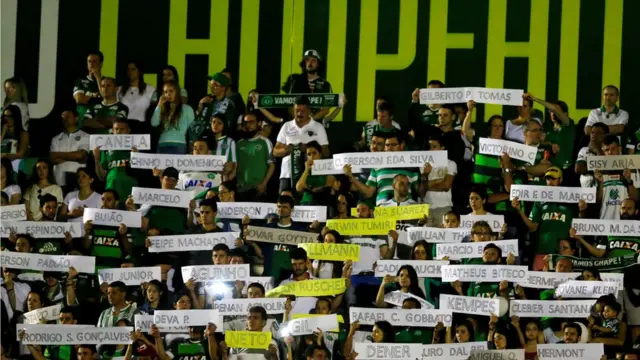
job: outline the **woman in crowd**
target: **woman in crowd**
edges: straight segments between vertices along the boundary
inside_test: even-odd
[[[169,310],[169,309],[166,303],[167,296],[167,292],[166,285],[160,281],[155,279],[147,283],[142,285],[144,291],[143,292],[145,298],[145,302],[140,308],[141,311],[148,314],[153,315],[155,310]]]
[[[195,117],[193,110],[188,104],[184,103],[180,95],[180,88],[176,82],[168,81],[163,87],[163,94],[160,98],[151,120],[151,126],[156,127],[161,126],[161,134],[159,140],[157,152],[161,154],[185,154],[187,150],[186,133],[189,126]]]
[[[29,132],[23,127],[21,119],[21,109],[16,105],[9,105],[3,109],[1,121],[2,130],[1,128],[0,140],[1,148],[0,147],[1,157],[11,160],[21,159],[27,156],[30,144]]]
[[[323,279],[340,278],[342,274],[342,263],[338,261],[334,261],[314,260],[312,264],[313,270],[313,276],[317,278]],[[344,244],[344,240],[340,233],[334,230],[329,230],[323,237],[323,243],[330,244]]]
[[[201,136],[209,141],[209,146],[212,147],[212,155],[226,156],[226,162],[223,169],[223,181],[229,181],[234,179],[236,175],[237,161],[236,142],[226,134],[225,124],[228,120],[224,114],[217,113],[211,118],[210,131],[207,131]]]
[[[160,72],[158,84],[160,84],[159,88],[161,93],[165,84],[169,82],[173,82],[177,84],[180,84],[178,72],[176,68],[172,65],[168,65]],[[180,94],[183,103],[187,103],[188,99],[188,91],[184,88],[180,88]],[[152,96],[151,100],[153,103],[157,103],[162,94],[159,94],[157,88]]]
[[[29,103],[27,86],[21,78],[13,77],[5,80],[4,85],[5,97],[2,105],[3,109],[11,105],[15,105],[20,109],[21,115],[20,119],[22,124],[22,129],[28,130],[30,117],[28,107]]]
[[[389,275],[385,275],[379,289],[376,299],[376,306],[382,308],[388,307],[384,298],[386,293],[394,291],[398,291],[416,296],[422,299],[425,299],[425,294],[419,286],[419,283],[416,271],[411,265],[404,265],[399,268],[396,276]]]
[[[382,343],[391,343],[395,342],[395,331],[392,325],[386,321],[379,321],[375,322],[372,332],[369,334],[365,332],[358,331],[360,327],[359,321],[354,321],[351,326],[345,342],[343,354],[351,354],[353,347],[353,342]]]
[[[418,285],[424,290],[426,296],[426,300],[432,304],[437,305],[439,300],[440,288],[442,286],[442,282],[436,278],[423,278],[423,282]],[[410,260],[419,260],[417,261],[434,260],[431,258],[429,258],[428,254],[429,244],[424,240],[417,240],[413,245],[410,255]]]
[[[512,325],[516,330],[521,345],[525,351],[525,360],[535,360],[537,357],[537,344],[544,344],[544,336],[540,328],[538,321],[534,319],[529,319],[525,324],[525,332],[523,333],[518,316],[514,316],[511,320]]]
[[[489,212],[484,208],[487,203],[487,194],[484,190],[478,187],[472,189],[469,195],[469,206],[472,212],[467,215],[479,216],[480,215],[494,215]]]
[[[45,159],[40,159],[34,166],[31,175],[29,186],[24,195],[26,209],[28,220],[34,221],[38,221],[43,217],[40,206],[40,198],[46,194],[50,194],[57,198],[59,205],[63,200],[63,193],[61,187],[56,184],[51,163]]]
[[[334,177],[330,175],[311,175],[314,161],[321,160],[322,158],[322,147],[318,142],[312,141],[306,145],[306,158],[305,169],[296,185],[296,190],[298,194],[302,194],[302,199],[300,202],[301,205],[315,205],[321,202],[322,195],[326,195],[326,189],[332,187],[334,181]]]
[[[2,158],[0,161],[1,165],[0,174],[0,190],[8,196],[9,200],[9,205],[16,205],[20,203],[22,199],[22,191],[19,185],[16,184],[16,175],[14,171],[11,161],[7,158]]]
[[[119,87],[117,94],[119,101],[128,107],[129,111],[128,116],[129,124],[132,129],[131,133],[140,134],[144,134],[148,133],[150,128],[148,124],[146,115],[147,111],[150,107],[152,97],[155,92],[155,88],[151,85],[144,82],[144,73],[138,62],[134,61],[129,61],[127,65],[127,80],[123,85]]]
[[[68,193],[60,209],[60,217],[69,221],[79,222],[83,222],[82,218],[85,208],[92,208],[97,209],[101,208],[101,195],[93,191],[92,186],[95,180],[95,176],[85,168],[81,167],[76,171],[78,187],[80,189]]]
[[[503,350],[512,349],[515,347],[509,342],[510,333],[506,325],[499,322],[490,323],[489,330],[490,328],[488,340],[490,348],[497,350]]]
[[[452,336],[452,327],[447,327],[446,332],[446,343],[464,343],[473,342],[475,338],[475,332],[473,324],[469,319],[465,319],[458,322],[453,325],[453,329],[455,329],[455,336]]]

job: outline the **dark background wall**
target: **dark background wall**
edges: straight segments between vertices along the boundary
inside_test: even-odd
[[[14,60],[13,73],[25,79],[29,87],[31,102],[39,104],[35,119],[33,150],[38,155],[47,151],[48,139],[61,129],[60,118],[61,104],[71,103],[74,79],[86,75],[86,53],[93,48],[105,52],[104,75],[115,75],[120,82],[125,81],[127,60],[142,60],[146,77],[154,86],[157,72],[168,63],[178,67],[182,84],[188,89],[190,102],[194,107],[206,91],[206,75],[227,67],[234,73],[235,85],[244,96],[253,87],[264,93],[277,93],[286,75],[297,70],[304,49],[317,49],[327,62],[326,76],[337,92],[346,92],[348,104],[338,122],[329,129],[335,151],[357,139],[362,123],[373,118],[374,95],[387,95],[397,104],[397,121],[404,123],[411,92],[415,87],[424,87],[429,79],[441,79],[449,86],[475,86],[525,89],[541,97],[564,100],[568,103],[572,117],[577,120],[599,105],[602,86],[610,83],[621,87],[621,107],[631,112],[632,120],[638,114],[633,105],[640,102],[640,89],[634,85],[640,78],[637,60],[640,55],[640,21],[640,2],[632,0],[221,0],[102,0],[2,0],[3,33],[13,18],[15,25],[15,48],[3,43],[2,76],[9,77],[7,64]],[[495,112],[514,117],[514,107],[480,106],[477,116],[480,121]],[[39,71],[55,72],[55,85],[38,80]],[[42,35],[40,27],[54,22],[57,36],[47,27]],[[53,95],[56,105],[51,108],[45,104]]]

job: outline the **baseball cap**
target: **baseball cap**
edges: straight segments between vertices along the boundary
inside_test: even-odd
[[[221,85],[226,87],[229,86],[229,78],[226,77],[223,73],[219,72],[212,75],[210,75],[206,78],[209,80],[214,80],[221,84]]]
[[[558,167],[554,166],[550,166],[545,173],[544,177],[550,177],[556,179],[562,178],[562,170]]]
[[[314,50],[315,49],[310,49],[306,51],[305,50],[304,56],[305,58],[309,56],[312,56],[316,58],[321,61],[322,61],[322,59],[318,51]]]
[[[177,179],[179,178],[179,174],[178,170],[173,167],[169,167],[165,169],[164,170],[162,174],[164,176],[171,177]]]

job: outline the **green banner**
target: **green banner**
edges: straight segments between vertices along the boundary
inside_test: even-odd
[[[602,272],[622,270],[638,264],[638,254],[634,254],[614,257],[590,259],[558,255],[551,255],[550,267],[554,268],[558,260],[564,258],[570,259],[573,264],[573,270],[582,270],[590,268],[594,268]]]
[[[297,183],[305,169],[305,165],[306,157],[305,151],[302,150],[301,144],[292,145],[291,159],[290,163],[291,165],[291,186],[294,190]]]
[[[258,108],[288,108],[294,105],[298,96],[302,95],[307,96],[312,107],[337,107],[339,104],[339,94],[268,94],[264,95],[260,94],[258,97]]]

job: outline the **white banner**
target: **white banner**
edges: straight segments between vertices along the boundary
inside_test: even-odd
[[[0,219],[2,222],[7,221],[26,221],[27,217],[25,204],[20,204],[18,205],[7,205],[0,207]],[[330,161],[332,160],[327,160]]]
[[[255,203],[233,202],[217,202],[217,217],[223,219],[235,219],[239,220],[243,219],[246,214],[251,219],[256,219],[260,220],[264,219],[271,214],[276,214],[277,204],[267,203]],[[294,206],[291,216],[292,220],[298,222],[306,222],[310,223],[316,220],[320,222],[326,222],[327,218],[327,210],[326,206],[301,206]]]
[[[486,138],[479,138],[479,153],[485,155],[492,155],[500,157],[503,153],[507,153],[510,157],[510,158],[520,160],[530,164],[534,164],[537,156],[538,148],[536,147],[523,144],[511,141],[505,140]]]
[[[498,232],[502,229],[502,225],[505,223],[503,215],[475,215],[470,214],[466,215],[461,215],[459,229],[472,229],[474,223],[480,221],[486,221],[491,227],[492,231]]]
[[[3,251],[0,253],[1,263],[3,267],[26,270],[48,271],[57,272],[68,272],[70,267],[74,267],[79,273],[88,273],[93,274],[95,271],[95,257],[91,256],[59,255],[46,255],[31,253],[21,253],[15,252]]]
[[[524,349],[516,349],[512,350],[473,350],[468,360],[484,360],[488,359],[495,360],[525,360],[525,354]]]
[[[362,359],[373,360],[373,359],[380,360],[403,360],[420,358],[422,351],[422,344],[407,344],[385,343],[363,343],[355,342],[353,351],[359,355],[354,359],[358,360]]]
[[[311,334],[319,328],[324,331],[329,331],[338,328],[338,319],[336,314],[331,314],[329,315],[317,316],[290,320],[281,324],[278,333],[278,338],[283,338],[289,336],[294,336],[307,335]]]
[[[529,317],[574,318],[588,318],[592,307],[596,301],[594,298],[593,300],[511,300],[509,304],[509,316],[517,316],[523,318]]]
[[[145,204],[155,206],[159,206],[183,208],[189,208],[190,201],[193,199],[194,195],[193,191],[168,190],[137,187],[132,187],[132,194],[135,204]]]
[[[350,307],[349,312],[350,322],[359,321],[360,325],[373,325],[378,321],[388,321],[391,325],[396,326],[423,327],[435,327],[438,322],[442,322],[445,326],[450,327],[452,323],[452,311],[420,309],[395,309],[373,308]]]
[[[132,168],[147,169],[152,169],[156,168],[161,170],[172,167],[180,171],[199,171],[203,172],[207,171],[211,172],[222,171],[225,163],[227,162],[227,156],[219,155],[191,155],[153,154],[149,153],[131,152],[130,159],[130,164]]]
[[[604,344],[600,343],[585,343],[571,344],[558,343],[554,344],[537,344],[537,348],[538,360],[600,360],[604,352]]]
[[[499,241],[481,242],[455,243],[448,243],[436,244],[436,257],[441,260],[444,256],[448,256],[450,260],[456,260],[476,258],[482,258],[484,247],[490,243],[492,243],[499,247],[502,251],[502,256],[506,258],[510,252],[511,253],[518,257],[518,240],[497,240]]]
[[[190,310],[169,310],[165,311],[161,310],[156,310],[153,315],[154,324],[162,330],[163,328],[173,326],[206,326],[210,323],[215,324],[217,328],[222,328],[223,326],[220,315],[217,310],[207,309],[192,309]]]
[[[486,298],[454,295],[440,294],[439,303],[441,310],[447,310],[456,313],[462,313],[467,314],[489,316],[492,314],[500,315],[500,300],[503,299],[498,297],[494,298]]]
[[[127,134],[115,135],[100,134],[96,135],[90,135],[90,149],[100,148],[101,151],[112,150],[130,150],[135,147],[139,150],[150,150],[151,146],[150,135],[148,134],[141,135]]]
[[[576,235],[590,236],[592,235],[599,236],[640,236],[640,221],[630,220],[613,220],[591,219],[573,219],[572,223],[572,227],[576,229]]]
[[[462,241],[465,236],[470,235],[470,229],[450,228],[422,227],[410,227],[406,229],[408,236],[407,235],[408,244],[411,245],[420,240],[424,240],[429,243],[457,243]]]
[[[88,327],[80,325],[42,325],[18,324],[17,329],[26,331],[22,343],[24,345],[77,345],[86,344],[99,345],[97,344],[106,345],[131,344],[130,333],[135,329],[132,327]]]
[[[401,290],[396,290],[385,294],[384,298],[384,302],[400,307],[403,305],[404,300],[408,298],[412,298],[418,301],[421,305],[421,309],[434,309],[435,307],[430,303],[424,299],[421,298],[410,293],[406,293],[399,291]]]
[[[267,314],[283,314],[285,311],[286,298],[249,298],[235,299],[225,298],[220,300],[215,301],[213,305],[214,309],[219,311],[220,315],[247,315],[249,309],[253,306],[262,306],[267,312]]]
[[[309,232],[286,230],[275,228],[248,226],[245,232],[245,238],[249,241],[253,241],[279,244],[294,245],[305,243],[314,243],[318,242],[318,234]]]
[[[249,278],[250,272],[250,264],[236,264],[234,265],[206,265],[184,266],[181,268],[183,281],[186,282],[190,279],[195,279],[196,282],[219,281],[229,281],[240,280],[245,281]]]
[[[624,277],[624,273],[600,273],[600,277],[602,281],[609,282],[614,282],[618,284],[618,286],[622,288],[623,286]]]
[[[314,160],[313,165],[311,172],[311,175],[340,175],[344,174],[343,168],[334,168],[332,159],[326,159],[322,160]],[[352,167],[352,173],[355,174],[361,173],[363,169],[356,167]]]
[[[570,280],[558,285],[555,291],[555,295],[558,297],[569,298],[578,298],[582,299],[587,298],[592,298],[596,299],[602,296],[612,294],[617,297],[618,293],[621,289],[620,284],[615,282],[595,281],[588,281]]]
[[[376,262],[375,277],[383,277],[386,275],[393,275],[395,277],[400,267],[404,265],[410,265],[415,269],[419,278],[437,278],[441,277],[441,266],[449,264],[449,261],[425,260],[379,260]]]
[[[93,225],[99,225],[119,227],[120,224],[124,224],[129,228],[141,228],[142,213],[135,211],[128,211],[104,209],[89,208],[85,208],[83,215],[83,223],[91,220]]]
[[[170,235],[164,236],[153,236],[149,237],[150,243],[148,250],[151,253],[185,251],[211,251],[216,244],[226,244],[230,249],[235,248],[235,240],[240,237],[240,232],[212,232],[214,233],[196,234]]]
[[[440,344],[426,345],[422,345],[422,359],[427,358],[430,360],[468,360],[472,350],[487,350],[488,346],[487,342],[469,342],[465,343]]]
[[[544,289],[555,289],[557,285],[567,281],[575,279],[581,274],[577,272],[563,273],[565,272],[543,271],[528,271],[527,277],[525,281],[518,281],[517,284],[523,287],[529,288]]]
[[[447,151],[394,151],[390,152],[375,152],[347,153],[337,154],[333,155],[334,168],[342,169],[345,165],[349,164],[355,167],[368,169],[377,168],[417,168],[422,169],[425,164],[429,163],[434,168],[446,167],[448,163]]]
[[[62,307],[62,304],[55,305],[34,310],[23,314],[24,318],[23,324],[37,324],[41,321],[57,321],[60,311]]]
[[[270,290],[274,288],[274,282],[273,277],[249,277],[247,281],[245,281],[245,287],[243,290],[243,294],[246,294],[249,286],[250,284],[255,283],[261,284],[265,289],[265,293]]]
[[[474,100],[477,103],[482,103],[502,105],[521,106],[524,90],[516,89],[490,88],[474,87],[463,87],[459,88],[430,88],[420,89],[420,104],[448,104],[465,103],[470,100]]]
[[[499,282],[505,280],[511,282],[520,282],[526,280],[528,270],[527,266],[505,265],[446,265],[441,267],[442,273],[442,282],[449,282],[459,281],[464,282]]]
[[[134,315],[134,321],[135,329],[138,330],[138,329],[142,332],[149,332],[154,324],[154,315]],[[179,333],[183,334],[189,332],[189,326],[166,326],[159,329],[163,333]],[[219,320],[218,322],[214,322],[217,327],[216,332],[222,332],[224,331],[223,327],[217,325],[222,322]]]
[[[0,225],[0,236],[4,238],[8,238],[12,230],[17,233],[27,233],[31,235],[35,238],[61,239],[65,238],[65,233],[69,232],[73,238],[77,238],[82,237],[82,224],[79,222],[64,222],[42,221],[3,221]]]
[[[570,187],[552,186],[530,185],[512,185],[510,192],[510,201],[517,197],[520,201],[541,202],[568,203],[579,203],[580,200],[584,200],[587,203],[596,203],[596,187]]]
[[[640,155],[613,155],[599,156],[589,155],[586,160],[588,169],[589,171],[600,170],[611,170],[640,169]]]
[[[122,281],[128,286],[136,286],[152,280],[162,280],[161,275],[161,269],[159,265],[155,267],[141,267],[119,268],[111,268],[98,270],[99,283],[110,283],[116,281]]]

